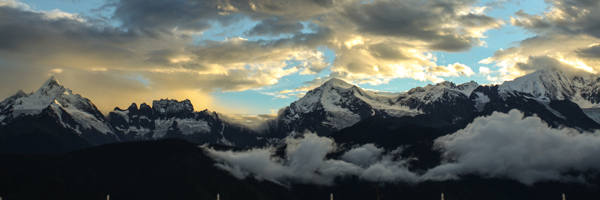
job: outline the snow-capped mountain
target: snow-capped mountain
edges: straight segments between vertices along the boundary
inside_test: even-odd
[[[530,74],[517,78],[512,81],[505,81],[499,88],[500,93],[504,95],[509,94],[514,94],[514,92],[526,93],[536,100],[541,101],[554,101],[569,100],[578,105],[586,114],[589,117],[600,123],[600,77],[596,75],[587,73],[582,71],[578,73],[561,71],[561,70],[553,68],[554,69],[539,70]]]
[[[119,138],[113,132],[111,127],[102,114],[90,100],[85,98],[78,94],[74,94],[71,90],[61,85],[54,77],[50,77],[38,90],[29,94],[19,91],[14,95],[0,102],[0,126],[6,126],[16,121],[38,117],[41,115],[51,115],[52,118],[63,127],[72,130],[93,145],[97,145],[115,142],[119,142]]]
[[[480,86],[473,81],[457,85],[451,82],[445,81],[434,85],[428,85],[424,87],[416,87],[396,97],[396,105],[404,106],[418,110],[424,115],[436,122],[440,126],[449,125],[469,121],[469,117],[473,116],[475,103],[474,101],[469,100],[471,93]]]
[[[237,125],[221,120],[218,113],[205,110],[198,112],[194,112],[193,106],[189,100],[178,101],[170,99],[154,100],[151,107],[143,102],[139,107],[134,103],[124,110],[117,107],[109,113],[108,118],[117,135],[127,141],[142,140],[152,140],[170,138],[177,138],[182,139],[196,143],[209,143],[243,147],[257,145],[258,142],[254,132],[242,126]]]
[[[552,69],[539,70],[521,77],[517,78],[512,81],[507,81],[500,85],[499,89],[501,93],[510,93],[514,91],[531,94],[535,98],[555,100],[563,100],[567,99],[576,103],[582,108],[589,108],[600,107],[600,96],[598,95],[600,91],[600,77],[592,74],[586,74],[585,72],[577,73],[573,73],[565,72],[554,68]]]
[[[269,122],[268,135],[272,137],[281,137],[291,134],[297,134],[306,131],[316,132],[321,135],[327,135],[333,132],[350,126],[368,117],[375,115],[381,115],[385,117],[411,117],[435,127],[452,131],[461,128],[479,116],[488,115],[495,111],[502,112],[507,112],[513,109],[520,109],[528,115],[537,114],[550,125],[557,126],[567,126],[585,129],[595,129],[600,128],[600,78],[594,75],[578,76],[555,69],[546,69],[535,72],[500,85],[482,86],[473,81],[457,85],[448,81],[432,85],[417,87],[396,96],[379,95],[374,92],[367,91],[338,79],[333,78],[322,85],[310,91],[302,98],[280,111],[278,118]]]
[[[583,130],[600,129],[600,77],[593,75],[579,76],[553,69],[538,71],[499,85],[479,85],[473,81],[458,85],[450,82],[446,82],[414,88],[398,95],[382,95],[369,91],[335,78],[310,91],[303,97],[280,110],[277,118],[267,122],[262,133],[241,125],[222,120],[218,113],[206,110],[197,112],[189,100],[162,99],[153,101],[151,106],[145,103],[140,105],[133,103],[126,109],[115,108],[106,118],[96,108],[91,101],[62,86],[52,76],[38,91],[28,94],[20,91],[0,103],[0,145],[4,144],[7,135],[21,135],[26,138],[21,129],[27,129],[29,135],[49,134],[58,135],[63,132],[70,134],[68,141],[76,141],[78,148],[120,141],[154,140],[168,138],[178,138],[197,143],[208,143],[242,147],[252,147],[276,142],[287,136],[301,134],[308,131],[323,135],[327,135],[353,125],[358,122],[376,115],[386,118],[400,118],[405,121],[422,126],[435,128],[447,134],[463,128],[476,117],[489,115],[495,112],[508,112],[513,109],[519,109],[527,115],[536,115],[553,127],[566,126]],[[27,128],[29,124],[45,124],[40,127]],[[83,138],[83,143],[76,138]]]
[[[268,135],[275,136],[279,134],[300,133],[307,131],[315,132],[321,135],[327,135],[335,131],[348,127],[361,120],[376,115],[382,115],[386,117],[396,117],[413,116],[425,114],[445,114],[444,119],[451,123],[462,118],[456,114],[466,113],[470,114],[472,109],[465,110],[464,107],[472,107],[475,103],[469,100],[469,95],[479,84],[472,82],[458,85],[448,82],[414,88],[397,96],[382,95],[364,90],[355,85],[351,85],[340,79],[332,78],[321,86],[314,89],[282,111],[276,120],[269,122]],[[454,105],[443,109],[447,105]]]

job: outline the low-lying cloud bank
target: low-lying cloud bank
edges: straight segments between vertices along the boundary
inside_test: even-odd
[[[309,133],[302,138],[286,138],[287,147],[283,159],[275,156],[276,148],[272,147],[255,149],[242,152],[222,151],[206,148],[207,152],[220,163],[217,166],[229,171],[235,176],[242,179],[250,176],[260,180],[266,179],[281,184],[294,183],[309,183],[323,185],[332,185],[336,177],[357,176],[366,181],[402,182],[412,184],[424,181],[440,181],[452,179],[459,179],[460,175],[474,174],[486,178],[509,178],[531,186],[534,182],[547,181],[586,182],[582,175],[575,177],[566,173],[573,172],[586,172],[590,170],[600,170],[600,152],[600,133],[583,133],[571,128],[552,129],[537,116],[525,117],[519,110],[513,110],[508,113],[494,113],[490,116],[477,118],[465,128],[452,134],[435,139],[435,147],[441,151],[444,163],[423,173],[408,171],[408,161],[415,158],[401,158],[402,147],[392,150],[386,150],[371,144],[354,147],[336,159],[327,159],[326,154],[342,150],[332,139]]]
[[[252,176],[259,180],[266,179],[277,183],[284,184],[291,182],[325,185],[331,185],[336,177],[348,176],[352,175],[359,176],[364,180],[377,181],[380,175],[383,181],[391,181],[402,180],[408,182],[416,182],[419,176],[407,170],[406,160],[396,156],[401,152],[400,148],[385,154],[383,149],[370,144],[357,147],[345,153],[341,160],[325,158],[327,154],[335,151],[339,148],[331,138],[321,137],[311,133],[306,133],[303,138],[296,139],[292,138],[286,139],[286,151],[284,159],[279,158],[274,156],[276,149],[273,147],[263,148],[242,152],[207,150],[211,156],[221,163],[216,165],[229,171],[235,176],[241,179]]]
[[[555,129],[551,128],[536,116],[524,117],[523,113],[517,110],[512,110],[508,114],[500,113],[495,113],[490,116],[476,119],[464,129],[453,134],[444,136],[436,139],[436,146],[441,149],[445,158],[453,161],[433,168],[421,177],[425,179],[438,179],[457,178],[457,175],[468,174],[475,174],[489,178],[509,178],[530,185],[536,182],[552,180],[557,181],[583,181],[582,177],[572,177],[563,173],[574,171],[583,172],[590,170],[600,170],[600,133],[583,133],[571,128],[565,128]]]

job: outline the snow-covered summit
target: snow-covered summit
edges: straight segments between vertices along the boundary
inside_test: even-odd
[[[30,94],[25,94],[22,90],[0,103],[3,107],[0,113],[2,124],[8,123],[12,120],[19,117],[28,115],[33,116],[37,115],[48,109],[59,117],[56,121],[61,121],[65,127],[74,129],[76,132],[81,133],[87,130],[94,129],[105,134],[112,134],[112,130],[101,113],[89,99],[85,98],[78,94],[74,94],[71,90],[62,86],[54,76],[51,76],[38,90]]]
[[[0,111],[8,109],[8,106],[12,104],[15,100],[19,98],[29,96],[21,90],[20,89],[17,93],[9,97],[1,102],[0,103]]]
[[[542,69],[510,81],[506,81],[498,87],[499,92],[505,94],[510,94],[516,92],[526,93],[531,95],[536,98],[554,100],[570,100],[576,103],[582,108],[600,107],[600,99],[599,95],[600,85],[600,77],[596,75],[584,73],[570,73],[554,68],[549,69]]]
[[[471,81],[469,82],[457,85],[453,88],[464,93],[465,95],[470,96],[470,95],[479,85],[478,83],[474,81]]]
[[[439,100],[451,101],[451,99],[460,96],[466,99],[470,96],[470,94],[480,85],[473,81],[457,85],[451,82],[446,81],[433,85],[428,85],[424,87],[417,87],[410,90],[397,96],[382,95],[372,92],[368,92],[357,86],[347,83],[342,80],[333,78],[320,86],[310,91],[303,97],[297,101],[291,104],[291,109],[296,113],[305,113],[312,112],[316,109],[321,108],[327,112],[345,112],[350,108],[354,107],[356,103],[367,104],[374,110],[373,113],[384,112],[391,116],[399,116],[414,115],[422,112],[417,109],[423,105],[432,103]]]
[[[13,108],[13,116],[16,117],[22,114],[28,115],[32,115],[39,114],[42,110],[46,108],[51,104],[55,102],[60,96],[67,93],[67,89],[59,84],[55,77],[52,76],[35,92],[30,95],[21,97],[16,99],[12,102]],[[72,92],[69,89],[68,93]],[[68,94],[64,96],[68,96]]]
[[[292,108],[295,112],[306,113],[313,111],[318,107],[324,104],[330,104],[334,101],[342,101],[340,93],[346,93],[353,88],[354,85],[348,83],[342,80],[336,78],[332,78],[320,86],[310,91],[304,96],[297,101],[291,104]],[[323,108],[328,108],[327,106]]]
[[[366,91],[359,87],[348,83],[342,80],[333,78],[320,86],[307,92],[305,96],[294,102],[284,110],[278,119],[279,120],[277,128],[286,127],[291,131],[301,132],[304,130],[317,131],[321,130],[325,133],[341,129],[352,125],[361,120],[374,115],[379,115],[395,117],[409,116],[413,116],[430,112],[434,107],[443,105],[432,105],[440,99],[445,103],[455,103],[458,101],[465,101],[472,102],[468,99],[471,92],[480,85],[474,82],[470,82],[458,85],[450,82],[444,82],[423,87],[418,87],[396,96],[386,95],[380,95],[375,92]],[[457,97],[462,98],[457,101]]]
[[[451,82],[445,81],[434,85],[430,84],[424,87],[417,87],[399,95],[397,98],[397,103],[403,105],[415,108],[414,104],[422,104],[420,105],[430,104],[437,101],[450,101],[455,98],[462,96],[468,98],[472,92],[474,90],[480,85],[473,81],[457,85]]]
[[[327,81],[319,87],[326,88],[335,88],[348,89],[354,86],[353,84],[350,84],[346,82],[343,80],[336,78],[331,78],[331,79]]]

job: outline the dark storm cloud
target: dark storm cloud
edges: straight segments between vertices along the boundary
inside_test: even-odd
[[[331,29],[327,27],[314,27],[316,28],[312,28],[316,31],[312,33],[297,33],[292,37],[290,43],[291,41],[294,45],[298,45],[305,46],[311,48],[315,48],[319,46],[330,45],[330,40],[336,39],[335,38],[335,32]],[[284,39],[280,41],[286,41],[289,39]]]
[[[504,9],[505,7],[504,5],[508,3],[514,3],[518,5],[520,5],[520,2],[526,0],[492,0],[494,1],[489,1],[485,3],[485,6],[493,8],[499,8]]]
[[[497,19],[484,15],[469,13],[470,14],[460,16],[459,15],[458,20],[462,26],[474,28],[479,27],[497,26]]]
[[[255,19],[263,19],[267,17],[280,16],[288,19],[292,19],[302,21],[310,19],[316,15],[323,14],[330,11],[329,9],[334,6],[334,0],[288,0],[284,1],[276,0],[228,0],[227,3],[241,12]]]
[[[0,6],[0,55],[7,59],[29,62],[42,62],[49,61],[66,63],[60,60],[67,56],[71,62],[87,60],[90,67],[101,63],[114,65],[119,62],[130,62],[118,64],[130,64],[136,57],[136,49],[156,45],[163,45],[167,47],[163,42],[173,45],[184,43],[190,39],[186,36],[177,36],[172,33],[158,30],[126,30],[109,26],[99,26],[89,23],[84,19],[75,14],[64,13],[59,11],[45,12],[36,12],[16,7]]]
[[[248,36],[278,36],[282,34],[286,34],[295,33],[303,29],[304,25],[299,22],[289,21],[283,20],[279,18],[271,18],[262,21],[252,28],[245,33]]]
[[[333,4],[333,0],[309,0],[317,4],[318,5],[325,7],[331,7]]]
[[[96,39],[105,39],[106,44],[127,43],[144,33],[136,32],[128,32],[116,29],[99,29],[88,26],[75,18],[64,18],[48,19],[48,15],[44,13],[33,12],[6,6],[0,6],[0,35],[0,49],[13,52],[24,51],[34,46],[47,45],[56,45],[59,41],[68,39],[73,41],[66,45],[70,46],[70,43],[81,42],[88,44]],[[157,33],[149,33],[154,35]]]
[[[374,57],[381,59],[388,60],[403,60],[410,59],[410,57],[404,54],[400,49],[401,48],[407,46],[402,44],[394,43],[389,43],[385,42],[385,43],[381,42],[383,43],[379,43],[371,45],[369,47],[370,54]]]
[[[99,72],[114,73],[127,71],[144,77],[154,90],[168,90],[170,86],[181,90],[223,91],[239,91],[276,84],[282,77],[294,73],[315,74],[329,68],[334,76],[351,80],[357,79],[366,80],[373,77],[382,77],[387,81],[400,76],[395,72],[402,71],[402,77],[416,77],[409,74],[423,71],[422,66],[432,66],[435,59],[428,51],[436,50],[451,51],[464,51],[475,45],[482,45],[480,39],[486,30],[500,26],[500,22],[484,15],[482,10],[472,11],[473,0],[450,0],[393,2],[384,0],[371,2],[347,0],[175,0],[108,0],[105,5],[94,11],[100,15],[108,13],[113,15],[94,18],[58,11],[36,11],[16,1],[0,5],[0,56],[9,62],[33,65],[47,72],[65,73],[73,69],[93,74]],[[224,41],[194,40],[201,33],[216,25],[228,31],[238,29],[240,20],[251,20],[259,22],[256,26],[246,31],[248,37],[261,36],[272,37],[261,40],[233,37]],[[337,65],[325,61],[323,46],[335,52]],[[193,81],[189,83],[162,77],[166,76],[187,77]],[[287,61],[299,61],[299,66],[286,66]],[[353,47],[351,41],[364,39]],[[397,12],[404,12],[413,16],[402,16]],[[409,65],[415,69],[397,69]],[[352,69],[355,76],[344,68]],[[384,83],[380,80],[371,83]]]
[[[551,27],[552,25],[545,19],[541,16],[537,15],[531,15],[526,13],[522,10],[520,10],[514,14],[520,18],[511,18],[511,23],[513,26],[517,26],[525,28],[536,32],[540,32],[545,30]]]
[[[554,58],[553,58],[546,56],[530,56],[527,61],[528,62],[520,62],[515,64],[515,67],[522,71],[528,72],[532,72],[541,69],[553,68],[562,69],[567,69],[570,67],[565,66],[565,64]]]
[[[356,29],[360,32],[378,35],[411,39],[415,39],[431,43],[430,48],[434,50],[438,50],[454,52],[467,50],[480,43],[479,39],[473,36],[467,34],[470,28],[499,28],[502,24],[497,20],[485,15],[472,13],[463,15],[457,13],[461,11],[468,12],[467,7],[472,2],[458,1],[422,1],[411,0],[407,1],[378,1],[365,4],[358,4],[346,7],[343,15],[356,25]]]
[[[121,21],[126,28],[143,29],[148,29],[152,30],[157,29],[174,29],[186,31],[204,31],[211,27],[210,20],[227,25],[238,20],[240,16],[234,15],[222,15],[227,11],[220,7],[217,1],[207,0],[208,1],[174,0],[170,1],[158,0],[118,0],[106,5],[115,9],[113,19]]]
[[[594,45],[590,46],[576,50],[575,51],[579,57],[585,58],[600,59],[600,45]]]
[[[287,57],[288,55],[275,51],[279,48],[288,48],[290,47],[288,43],[280,43],[264,40],[252,41],[248,41],[241,38],[234,38],[229,41],[204,41],[202,46],[190,47],[191,52],[197,56],[198,56],[199,60],[211,63],[222,63],[220,64],[247,62],[264,60],[268,60],[275,57],[281,57],[279,56]]]
[[[174,0],[170,1],[160,0],[115,0],[108,3],[103,7],[111,7],[116,9],[112,18],[122,22],[124,27],[128,28],[143,29],[173,29],[198,32],[211,28],[211,22],[219,23],[224,26],[228,26],[236,22],[245,17],[249,17],[256,20],[261,20],[275,16],[283,16],[291,21],[287,22],[287,27],[283,24],[279,24],[279,27],[271,21],[267,20],[261,26],[255,27],[256,29],[249,34],[263,34],[290,33],[285,31],[285,29],[297,30],[298,25],[294,20],[308,20],[317,14],[324,13],[327,7],[331,7],[334,1],[328,0],[290,0],[286,1],[264,0],[230,0],[226,1],[214,0]],[[272,32],[263,29],[277,29]]]
[[[497,51],[494,56],[487,59],[482,60],[481,63],[490,63],[494,62],[499,66],[503,68],[500,76],[504,79],[511,79],[529,72],[534,69],[544,69],[545,67],[566,66],[563,70],[572,69],[583,69],[588,72],[597,73],[600,69],[600,49],[597,47],[600,42],[600,1],[592,0],[549,0],[544,2],[549,4],[547,11],[537,14],[529,14],[521,10],[515,13],[515,16],[511,17],[511,24],[522,28],[535,34],[534,36],[520,41],[517,46],[506,49]]]
[[[530,15],[521,10],[516,13],[515,14],[519,17],[511,19],[511,23],[515,26],[519,26],[535,32],[546,31],[556,34],[568,34],[572,35],[581,34],[586,34],[600,39],[600,2],[595,0],[552,0],[554,1],[549,1],[553,8],[550,11],[542,13],[542,15]]]
[[[157,93],[174,95],[181,98],[201,99],[210,91],[240,91],[275,84],[281,77],[299,71],[294,67],[284,69],[284,62],[291,59],[306,60],[309,67],[321,59],[315,56],[316,50],[307,49],[302,46],[293,47],[291,38],[280,42],[267,40],[252,42],[239,38],[231,38],[226,41],[205,41],[199,46],[191,45],[191,38],[187,33],[158,26],[144,28],[107,26],[101,19],[96,19],[91,22],[74,14],[57,11],[45,12],[33,11],[26,7],[11,6],[0,6],[0,56],[5,62],[0,69],[6,69],[12,66],[29,66],[42,74],[69,74],[75,71],[83,75],[77,77],[101,77],[101,74],[115,74],[114,78],[142,77],[148,81],[148,86]],[[90,94],[98,105],[110,105],[111,98],[99,98]],[[17,84],[3,89],[9,94],[20,89]],[[91,78],[71,82],[82,85]],[[140,89],[135,95],[148,91]],[[156,97],[147,96],[146,102]],[[30,81],[36,77],[32,77],[23,80]],[[113,108],[103,107],[103,111]],[[317,69],[323,68],[319,64]]]
[[[476,44],[477,44],[482,41],[476,38],[462,38],[459,36],[447,35],[443,35],[445,36],[438,36],[434,43],[429,45],[429,49],[433,50],[452,52],[456,52],[467,51]]]

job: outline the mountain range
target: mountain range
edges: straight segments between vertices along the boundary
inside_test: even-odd
[[[545,69],[496,85],[480,85],[472,81],[461,84],[444,82],[411,89],[398,95],[381,95],[376,92],[368,91],[339,79],[333,78],[322,85],[309,91],[303,97],[280,110],[277,118],[266,121],[261,131],[223,119],[219,113],[207,110],[196,111],[189,100],[162,99],[153,101],[151,106],[145,103],[133,103],[125,109],[117,107],[105,116],[96,107],[90,100],[74,93],[51,76],[37,91],[28,94],[20,91],[0,103],[0,153],[60,153],[109,143],[177,138],[196,143],[206,143],[240,147],[256,147],[280,142],[284,137],[301,135],[306,132],[312,132],[321,136],[340,135],[339,131],[352,126],[363,120],[378,116],[383,119],[404,121],[416,125],[435,129],[441,133],[451,133],[466,126],[477,117],[490,115],[494,112],[506,113],[514,108],[520,110],[527,116],[536,115],[552,127],[571,127],[582,131],[600,129],[600,77],[593,75],[577,75],[557,69]]]
[[[543,181],[530,185],[502,176],[483,177],[479,174],[463,174],[457,179],[429,180],[416,183],[395,182],[377,183],[356,175],[338,176],[330,186],[291,181],[286,184],[275,182],[256,174],[254,178],[241,178],[232,172],[243,170],[240,165],[227,169],[228,164],[211,154],[208,149],[213,149],[235,157],[249,152],[270,153],[267,157],[281,167],[287,167],[291,153],[298,153],[298,139],[310,132],[335,142],[335,150],[323,155],[324,163],[334,163],[345,159],[349,152],[359,153],[373,146],[377,152],[397,152],[407,170],[422,175],[444,164],[446,158],[436,144],[439,138],[468,129],[478,119],[496,112],[507,113],[514,109],[520,110],[525,116],[535,116],[548,125],[555,128],[569,127],[582,132],[600,129],[600,77],[593,75],[578,75],[556,69],[538,71],[497,85],[480,85],[472,81],[461,84],[445,82],[414,88],[396,95],[382,95],[334,78],[307,92],[305,96],[281,109],[276,118],[266,121],[259,130],[230,121],[217,112],[206,110],[196,111],[189,100],[160,99],[148,104],[133,103],[125,109],[117,107],[106,115],[100,112],[90,100],[74,93],[51,76],[36,92],[27,93],[20,91],[0,103],[0,183],[0,196],[10,199],[38,199],[43,198],[72,199],[105,199],[108,193],[112,199],[215,199],[217,193],[223,199],[326,199],[332,192],[337,199],[370,199],[380,195],[384,199],[437,199],[442,192],[450,199],[544,199],[559,198],[562,192],[575,199],[591,199],[597,196],[600,177],[595,169],[580,171],[573,169],[564,176],[575,175],[589,187],[582,186],[581,182]],[[262,169],[270,166],[259,157],[250,157],[244,161]],[[316,151],[314,144],[308,143],[302,151],[312,160]],[[594,152],[593,148],[585,151]]]

